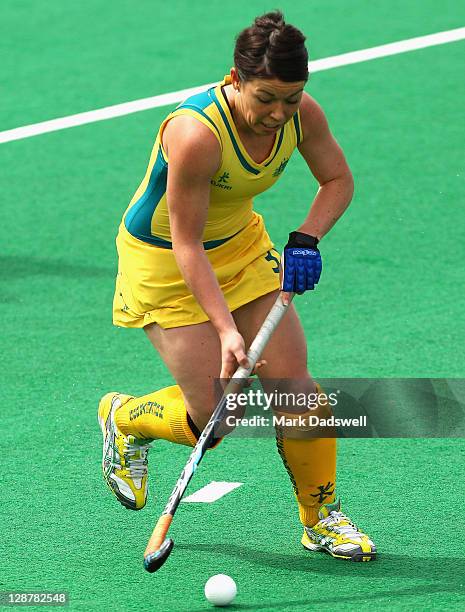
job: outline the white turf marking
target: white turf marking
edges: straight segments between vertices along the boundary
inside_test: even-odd
[[[219,482],[213,481],[191,495],[182,500],[183,502],[206,503],[210,503],[216,501],[225,495],[244,484],[237,482]]]
[[[198,93],[217,83],[217,82],[200,86],[111,106],[25,126],[0,132],[0,144],[59,130],[122,116],[141,111],[175,104],[182,101],[191,95]],[[458,41],[465,38],[465,27],[414,38],[325,58],[309,62],[309,69],[311,73],[348,65],[437,45]]]
[[[465,27],[455,29],[405,40],[347,53],[314,61],[309,63],[309,71],[315,72],[371,60],[438,45],[461,40],[465,38]]]

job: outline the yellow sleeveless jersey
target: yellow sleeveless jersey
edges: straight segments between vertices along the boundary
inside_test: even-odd
[[[172,248],[166,192],[169,159],[163,150],[161,138],[167,122],[176,116],[185,115],[194,117],[208,127],[217,138],[221,148],[221,166],[211,180],[210,202],[203,237],[205,249],[216,248],[246,227],[253,217],[253,197],[270,188],[280,177],[294,150],[302,139],[299,112],[278,131],[269,157],[259,164],[252,160],[243,145],[236,129],[229,106],[222,87],[230,83],[230,77],[226,76],[222,82],[204,92],[190,97],[180,104],[165,120],[160,127],[145,176],[123,217],[124,226],[131,235],[140,240],[158,247]]]

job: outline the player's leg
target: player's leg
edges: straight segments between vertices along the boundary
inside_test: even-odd
[[[277,445],[281,457],[293,484],[298,503],[301,522],[305,525],[314,525],[318,520],[318,512],[322,502],[334,502],[336,467],[336,444],[334,438],[317,438],[309,436],[303,440],[285,436],[282,430],[277,428]],[[288,311],[265,348],[262,358],[268,362],[259,369],[259,376],[265,391],[272,392],[279,381],[282,381],[278,390],[295,393],[315,394],[316,386],[307,369],[307,348],[303,330],[293,304]],[[266,313],[274,302],[278,292],[272,292],[238,309],[233,313],[236,323],[248,346],[255,335]],[[308,412],[305,406],[301,412]]]
[[[340,510],[339,502],[335,500],[336,466],[336,437],[316,437],[310,426],[303,436],[301,426],[298,438],[291,429],[276,426],[276,436],[278,451],[289,474],[298,504],[300,519],[305,529],[302,542],[309,550],[325,550],[336,557],[357,560],[371,560],[376,554],[374,545]],[[262,356],[268,362],[257,372],[265,390],[272,391],[277,386],[286,392],[311,394],[322,393],[321,389],[312,379],[307,368],[307,345],[304,332],[293,304],[274,333]],[[266,313],[276,298],[277,292],[272,292],[236,310],[233,314],[238,328],[248,345],[254,336]],[[328,417],[328,409],[320,403],[316,410],[310,413]],[[296,406],[288,416],[292,417],[299,411],[310,414],[307,409]],[[276,414],[287,414],[281,406]]]
[[[264,350],[262,357],[268,363],[260,368],[260,376],[264,378],[286,378],[305,381],[305,386],[314,391],[314,384],[308,371],[307,362],[307,344],[303,330],[294,306],[291,304],[285,316],[277,327]],[[280,291],[273,291],[237,309],[232,313],[237,326],[245,341],[246,346],[249,346],[278,295]]]
[[[161,438],[177,443],[193,445],[196,441],[192,434],[202,430],[206,424],[215,406],[215,379],[218,379],[221,367],[221,349],[218,336],[210,321],[200,324],[168,329],[164,329],[155,324],[148,325],[144,329],[150,341],[161,357],[177,384],[128,401],[118,413],[116,422],[123,432],[141,438],[156,439]]]
[[[149,442],[155,439],[163,439],[183,445],[194,446],[215,405],[214,392],[214,379],[218,377],[221,365],[221,351],[218,337],[210,322],[164,330],[154,323],[145,328],[148,337],[161,356],[174,378],[179,384],[161,389],[139,398],[112,392],[102,398],[99,408],[99,418],[104,435],[104,478],[121,503],[131,509],[140,509],[145,505],[147,490],[147,454]]]

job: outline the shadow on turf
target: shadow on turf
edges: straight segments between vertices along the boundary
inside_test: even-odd
[[[438,585],[417,585],[419,586],[402,589],[392,589],[366,593],[349,596],[338,595],[331,597],[318,597],[318,594],[309,587],[309,594],[307,598],[295,600],[288,599],[277,602],[275,601],[264,602],[257,604],[242,604],[238,603],[228,606],[227,610],[265,610],[280,609],[284,608],[288,609],[294,606],[305,606],[306,609],[313,609],[322,608],[331,604],[354,603],[352,604],[373,602],[373,606],[377,600],[386,599],[390,600],[390,604],[393,606],[400,603],[397,599],[403,597],[410,597],[420,595],[430,595],[448,592],[457,592],[456,588],[452,589]],[[211,606],[194,609],[190,609],[190,612],[204,612],[211,611]]]
[[[0,278],[7,279],[14,279],[35,276],[53,276],[67,278],[110,278],[116,274],[116,270],[93,265],[87,265],[84,263],[75,263],[62,260],[48,259],[28,255],[6,256],[0,256]]]
[[[333,559],[324,553],[296,555],[287,555],[253,549],[249,547],[236,545],[218,545],[218,554],[230,556],[261,566],[283,570],[325,575],[332,577],[346,577],[351,576],[374,580],[396,579],[403,578],[407,580],[422,580],[424,583],[405,588],[373,591],[374,582],[370,581],[370,590],[361,595],[355,595],[318,598],[314,592],[311,599],[282,602],[273,602],[257,604],[234,604],[230,609],[270,609],[282,607],[285,603],[289,605],[302,605],[310,603],[314,606],[340,602],[375,601],[381,598],[394,598],[431,593],[450,593],[465,594],[465,558],[443,558],[411,556],[385,553],[380,555],[375,562],[365,563],[355,563]],[[203,551],[209,554],[215,551],[214,545],[204,544],[191,545],[179,544],[175,548],[196,552]]]

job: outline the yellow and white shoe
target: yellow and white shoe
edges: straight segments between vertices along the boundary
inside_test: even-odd
[[[304,547],[313,551],[324,551],[337,558],[355,561],[370,561],[376,559],[376,547],[370,538],[362,532],[358,528],[345,514],[340,511],[340,500],[338,499],[335,503],[322,505],[319,511],[319,522],[312,527],[304,527],[304,533],[301,541]]]
[[[99,403],[98,412],[98,419],[103,435],[103,450],[102,467],[104,479],[122,505],[129,509],[140,510],[145,506],[147,497],[147,481],[149,440],[138,439],[131,435],[125,436],[117,427],[114,416],[119,407],[130,400],[132,396],[111,392],[102,397]]]

